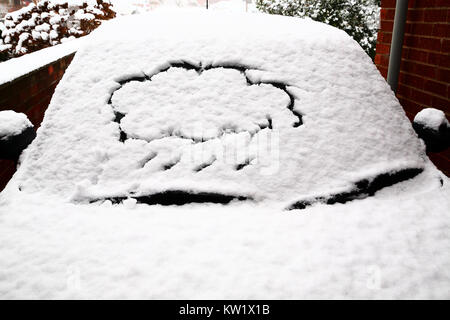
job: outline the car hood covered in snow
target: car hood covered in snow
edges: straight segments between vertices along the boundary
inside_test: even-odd
[[[342,31],[310,20],[262,15],[234,15],[182,10],[121,18],[108,22],[94,32],[77,54],[57,88],[36,139],[21,157],[21,166],[1,196],[0,296],[9,297],[178,297],[191,298],[410,297],[449,297],[450,280],[448,179],[432,165],[395,96],[359,45]],[[178,207],[161,205],[188,203]]]

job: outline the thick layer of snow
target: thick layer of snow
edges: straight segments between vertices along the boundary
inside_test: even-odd
[[[47,48],[16,58],[0,63],[0,85],[9,82],[44,66],[72,53],[76,52],[81,45],[84,39],[80,38],[75,40],[69,41],[59,45]]]
[[[56,91],[36,141],[29,150],[29,159],[18,174],[17,181],[31,192],[41,191],[81,200],[115,196],[140,195],[176,189],[200,192],[216,192],[247,196],[259,200],[274,200],[289,203],[302,197],[350,187],[353,182],[382,173],[405,168],[422,168],[426,158],[423,145],[416,136],[398,101],[371,61],[354,41],[342,31],[314,21],[267,15],[233,15],[194,10],[179,10],[117,19],[103,26],[77,54]],[[202,136],[204,130],[229,129],[230,133],[202,144],[176,135],[156,140],[128,139],[123,143],[119,141],[119,125],[114,120],[115,99],[126,92],[118,109],[129,108],[129,112],[121,122],[122,129],[131,137],[160,137],[162,132],[178,132],[210,123],[190,135]],[[174,61],[214,67],[214,78],[208,83],[202,80],[207,74],[175,77],[170,75],[175,70],[161,71]],[[277,83],[284,84],[294,100],[293,110],[303,116],[303,125],[295,127],[287,105],[287,93],[272,87]],[[254,85],[246,86],[244,77],[236,72],[221,70],[221,66],[236,66],[245,68],[247,77]],[[257,110],[257,104],[264,103],[264,97],[254,98],[265,90],[272,95],[269,107],[263,107],[265,111]],[[118,82],[144,74],[153,80],[140,83],[131,81],[120,88]],[[273,127],[255,131],[256,126],[270,116],[274,116]],[[196,168],[205,164],[205,158],[219,159],[198,173]],[[140,34],[128,30],[165,30]],[[155,109],[155,104],[147,105],[154,98],[164,104]],[[132,124],[126,120],[140,118],[142,122]],[[140,128],[141,124],[156,124],[153,128]],[[252,163],[241,170],[235,170],[242,163]],[[227,105],[240,112],[226,112]],[[186,115],[199,120],[194,123],[186,119]],[[169,170],[164,170],[165,164],[174,166]],[[107,103],[113,93],[112,105]],[[222,123],[213,122],[220,118]]]
[[[25,114],[16,112],[11,110],[4,111],[0,111],[0,139],[7,139],[8,137],[17,135],[24,131],[25,129],[33,126],[31,122],[30,122]]]
[[[419,124],[434,131],[438,132],[440,128],[444,125],[448,126],[449,122],[446,117],[444,112],[440,110],[433,108],[426,108],[422,110],[415,116],[414,121]]]
[[[362,49],[342,31],[309,20],[263,15],[233,15],[194,11],[176,11],[115,19],[94,32],[85,46],[79,50],[55,92],[36,139],[22,155],[21,166],[0,197],[0,298],[436,298],[450,298],[450,192],[448,179],[431,164],[395,96]],[[406,168],[424,169],[416,178],[383,189],[370,198],[331,206],[317,205],[303,210],[283,211],[286,206],[301,198],[350,189],[355,181]],[[253,197],[253,201],[231,203],[227,206],[207,204],[167,207],[139,204],[134,197],[172,189],[199,192],[217,192]],[[117,206],[101,198],[130,197]],[[161,32],[134,33],[129,30],[157,30]]]

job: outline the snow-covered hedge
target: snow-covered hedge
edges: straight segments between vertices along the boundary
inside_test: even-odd
[[[326,23],[345,31],[359,43],[369,56],[374,58],[379,24],[379,20],[380,0],[256,0],[256,6],[260,11],[272,14],[303,17],[308,17],[320,22]]]
[[[0,61],[15,57],[61,43],[67,39],[80,37],[88,34],[101,24],[101,20],[106,20],[115,17],[115,13],[112,9],[111,4],[109,0],[41,0],[36,5],[32,4],[19,10],[6,15],[4,25],[0,25]]]

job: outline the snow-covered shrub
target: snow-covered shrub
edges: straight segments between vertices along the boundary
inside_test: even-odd
[[[15,57],[61,43],[67,39],[77,38],[86,35],[99,26],[102,20],[106,20],[115,17],[115,13],[112,9],[111,4],[109,0],[43,0],[35,4],[33,3],[19,10],[6,15],[4,24],[0,29],[1,33],[0,40],[0,61]]]
[[[6,30],[6,28],[2,22],[0,22],[0,62],[6,60],[8,56],[7,50],[12,46],[4,43],[2,38],[1,35],[4,30]]]
[[[370,57],[374,58],[379,20],[380,0],[256,0],[256,6],[260,11],[272,14],[303,17],[308,17],[320,22],[326,23],[345,31],[357,41]]]

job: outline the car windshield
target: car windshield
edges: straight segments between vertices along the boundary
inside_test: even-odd
[[[228,15],[197,13],[198,24],[180,13],[176,29],[162,13],[149,19],[145,17],[122,18],[111,22],[92,34],[90,41],[79,50],[56,91],[36,142],[32,145],[19,183],[23,190],[39,190],[68,197],[75,203],[106,201],[118,203],[130,197],[147,204],[181,204],[195,202],[277,201],[287,208],[302,208],[316,202],[343,202],[372,195],[380,189],[416,176],[424,168],[424,148],[415,135],[398,102],[364,51],[342,31],[308,20],[294,21],[283,17],[251,16],[238,20],[230,30],[221,28]],[[164,28],[164,37],[156,33],[128,37],[128,30]],[[278,25],[276,29],[267,26],[267,20]]]

